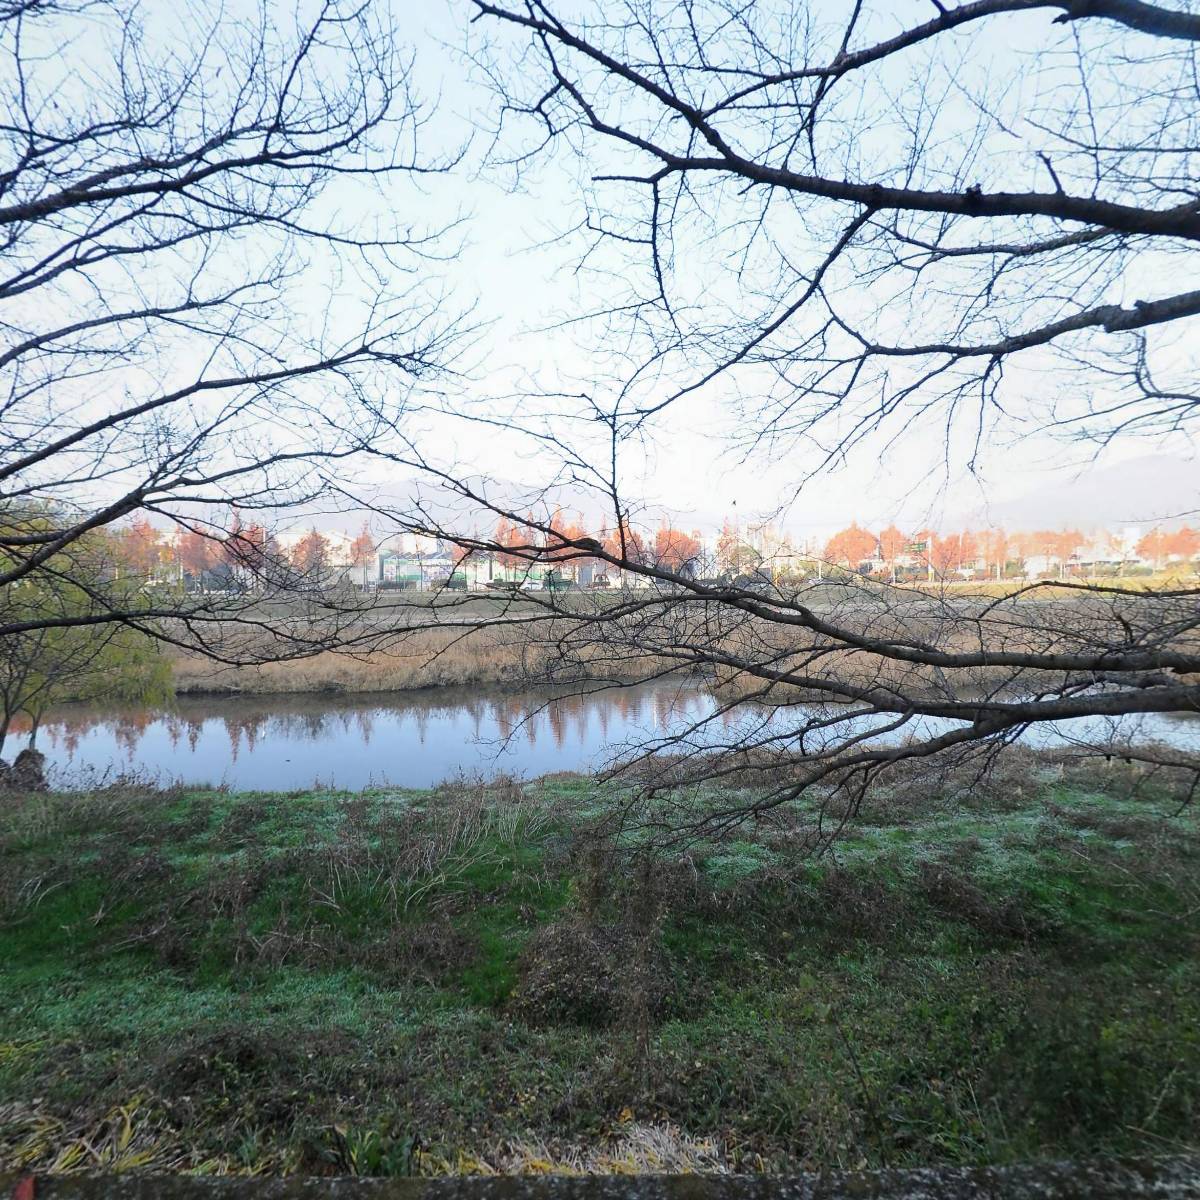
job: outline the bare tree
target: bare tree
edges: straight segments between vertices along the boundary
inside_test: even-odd
[[[827,463],[871,437],[942,428],[948,453],[972,453],[1003,416],[1101,438],[1165,432],[1189,439],[1200,405],[1195,383],[1198,292],[1189,287],[1200,231],[1200,113],[1196,84],[1200,15],[1135,0],[981,0],[933,6],[926,19],[903,26],[893,5],[854,4],[831,24],[816,6],[701,0],[632,0],[564,8],[548,0],[474,1],[478,20],[494,39],[483,62],[502,98],[499,144],[516,164],[563,152],[583,161],[581,258],[602,283],[597,311],[574,318],[612,352],[613,374],[527,434],[558,464],[553,482],[594,489],[620,537],[585,546],[448,470],[429,469],[461,503],[525,525],[526,545],[504,549],[533,563],[583,556],[606,562],[629,584],[613,599],[533,595],[495,620],[551,633],[566,670],[601,643],[614,680],[700,670],[721,679],[729,706],[652,746],[661,783],[727,778],[774,762],[774,790],[704,819],[742,821],[813,787],[852,801],[883,772],[904,760],[979,760],[1034,726],[1096,739],[1098,722],[1147,713],[1195,713],[1200,707],[1200,591],[1036,583],[1013,589],[896,585],[852,579],[724,584],[686,578],[628,549],[634,514],[617,469],[620,447],[660,414],[718,387],[740,405],[747,446],[772,455],[818,445]],[[494,553],[496,546],[426,512],[408,515],[413,527],[456,540],[465,553]],[[580,416],[607,433],[608,449],[576,439]]]
[[[396,45],[385,6],[328,0],[299,5],[291,23],[266,2],[239,18],[217,3],[153,7],[120,0],[31,0],[0,6],[0,549],[0,588],[56,584],[71,573],[73,545],[135,513],[214,539],[226,537],[231,509],[258,521],[300,505],[307,516],[343,499],[358,453],[395,429],[420,388],[448,368],[458,331],[436,292],[417,280],[438,256],[452,253],[447,226],[426,229],[404,216],[400,184],[447,168],[454,156],[425,160],[415,146],[425,116],[409,90],[410,65]],[[237,577],[254,585],[219,596],[159,588],[106,588],[102,578],[70,579],[90,597],[85,611],[0,623],[0,637],[22,636],[47,624],[130,625],[231,662],[306,653],[372,634],[359,611],[306,586],[302,577],[243,557]],[[299,592],[307,604],[286,621],[272,605]],[[369,409],[358,402],[368,388],[378,401]]]
[[[476,0],[480,16],[528,34],[522,73],[499,73],[507,117],[523,114],[549,142],[567,142],[594,170],[586,196],[587,229],[628,261],[631,247],[642,251],[629,294],[609,311],[637,315],[651,350],[626,380],[623,415],[643,419],[727,375],[753,389],[753,438],[803,435],[836,413],[841,422],[833,454],[890,420],[907,425],[916,409],[950,408],[976,428],[985,428],[1009,370],[1047,366],[1052,349],[1080,405],[1051,415],[1100,433],[1178,427],[1197,412],[1190,361],[1171,356],[1200,308],[1200,293],[1170,285],[1185,279],[1200,226],[1195,187],[1196,99],[1193,73],[1200,17],[1145,3],[990,0],[935,8],[929,20],[901,27],[890,5],[855,4],[842,24],[821,21],[819,6],[625,0],[587,20],[568,20],[545,2],[508,6]]]

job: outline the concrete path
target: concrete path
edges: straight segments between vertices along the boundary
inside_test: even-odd
[[[940,1168],[871,1172],[840,1172],[789,1177],[719,1176],[466,1177],[430,1179],[257,1179],[140,1175],[21,1177],[0,1175],[0,1198],[18,1200],[1120,1200],[1200,1198],[1200,1158],[1176,1157],[1116,1163],[1050,1163],[991,1168]]]

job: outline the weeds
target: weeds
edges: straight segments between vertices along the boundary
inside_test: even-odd
[[[206,693],[272,694],[317,692],[334,693],[399,691],[439,686],[465,686],[503,683],[547,672],[553,648],[549,645],[531,645],[526,639],[498,629],[480,629],[467,632],[433,629],[409,635],[402,647],[393,652],[377,650],[367,655],[323,653],[307,658],[234,668],[215,665],[201,658],[179,656],[171,663],[177,693]]]
[[[1002,766],[994,795],[965,795],[963,779],[911,777],[912,792],[871,797],[828,856],[804,855],[817,806],[799,803],[759,830],[664,855],[603,831],[606,794],[586,780],[461,780],[433,791],[247,796],[120,789],[18,801],[0,847],[0,1163],[8,1167],[388,1174],[516,1171],[727,1170],[977,1161],[1193,1145],[1200,1122],[1200,910],[1196,813],[1175,811],[1169,785],[1127,789],[1126,767],[1104,770],[1024,757]]]

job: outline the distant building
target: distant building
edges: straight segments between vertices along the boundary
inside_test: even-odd
[[[383,541],[381,549],[423,559],[433,557],[445,552],[439,540],[431,536],[404,531],[390,534]]]
[[[364,590],[373,584],[374,564],[369,558],[364,562],[355,563],[353,545],[355,539],[349,534],[338,530],[318,530],[311,526],[298,525],[273,534],[273,540],[278,552],[286,558],[293,559],[300,544],[313,533],[318,534],[324,544],[325,557],[320,582],[323,587],[334,587],[345,584]]]
[[[393,549],[382,551],[377,555],[377,584],[395,587],[419,587],[423,579],[423,573],[419,559],[412,555]]]
[[[381,588],[403,590],[431,590],[439,588],[468,588],[473,572],[468,573],[459,557],[442,551],[427,555],[389,549],[378,553],[376,561],[376,585]]]

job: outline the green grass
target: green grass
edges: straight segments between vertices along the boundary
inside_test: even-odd
[[[1001,1161],[1049,1155],[1157,1152],[1195,1146],[1200,1125],[1200,839],[1194,814],[1125,772],[1092,775],[1055,770],[1009,797],[933,788],[874,799],[829,853],[814,859],[797,850],[814,805],[797,805],[757,832],[647,860],[644,839],[604,837],[605,791],[585,779],[350,795],[113,792],[28,798],[13,805],[0,854],[0,1158],[4,1166],[170,1166],[177,1169],[405,1173],[499,1162],[504,1144],[604,1145],[637,1120],[720,1142],[724,1162],[741,1169]]]

